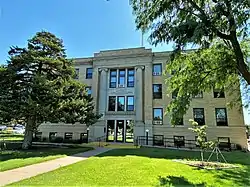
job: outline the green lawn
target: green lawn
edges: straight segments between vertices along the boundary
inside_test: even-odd
[[[250,186],[250,153],[234,152],[224,153],[224,155],[228,161],[228,162],[238,164],[240,167],[236,169],[218,170],[202,170],[172,161],[172,159],[179,159],[184,158],[188,159],[199,158],[199,152],[184,151],[149,148],[142,148],[138,149],[115,149],[100,155],[72,165],[60,168],[60,169],[12,184],[13,185],[33,186],[37,185],[48,186],[217,186]]]
[[[0,154],[0,172],[3,171],[16,168],[25,166],[50,160],[81,152],[83,152],[91,149],[93,149],[88,147],[76,148],[51,148],[46,147],[42,148],[34,148],[30,150],[24,151],[20,150],[14,151],[1,151]]]
[[[23,140],[24,136],[25,135],[19,134],[13,134],[1,133],[0,136],[0,141],[18,141]]]

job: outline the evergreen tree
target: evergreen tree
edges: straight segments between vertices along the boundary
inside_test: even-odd
[[[91,125],[97,121],[100,116],[95,114],[93,111],[94,107],[92,102],[92,98],[88,96],[85,89],[85,85],[73,79],[75,74],[72,61],[66,59],[66,55],[62,40],[59,39],[51,33],[43,31],[37,33],[34,37],[29,40],[26,48],[12,47],[9,52],[10,58],[7,65],[0,68],[0,118],[4,123],[13,120],[24,120],[26,123],[25,133],[22,148],[27,149],[31,147],[33,133],[42,122],[57,122],[72,123],[79,122],[87,125]]]

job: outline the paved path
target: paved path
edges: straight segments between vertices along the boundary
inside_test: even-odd
[[[81,153],[76,154],[74,155],[61,158],[44,162],[23,167],[6,171],[2,172],[0,172],[0,186],[2,186],[19,181],[25,179],[44,173],[57,169],[61,167],[69,165],[86,159],[92,156],[99,155],[97,154],[103,153],[112,149],[108,148],[103,148],[99,147],[93,150]]]

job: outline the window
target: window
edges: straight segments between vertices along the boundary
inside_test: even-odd
[[[55,140],[55,139],[57,136],[57,132],[50,132],[49,135],[49,141],[51,141]]]
[[[108,107],[108,111],[115,111],[116,100],[116,96],[109,96],[109,102]]]
[[[154,124],[162,124],[163,118],[163,109],[161,108],[154,108],[153,111],[153,116]]]
[[[93,69],[91,68],[87,68],[86,71],[86,79],[92,79],[92,73]]]
[[[71,132],[66,132],[64,136],[64,139],[67,140],[72,140],[73,136],[73,133]]]
[[[125,97],[123,96],[118,96],[117,109],[117,111],[124,111],[125,109]]]
[[[205,108],[195,108],[193,109],[193,113],[194,121],[195,121],[200,125],[205,125],[204,109]]]
[[[162,74],[162,64],[153,64],[153,76],[158,76]]]
[[[79,68],[75,68],[74,80],[75,79],[79,79]]]
[[[128,73],[127,78],[127,87],[134,87],[134,69],[128,69],[127,75]]]
[[[119,77],[118,81],[119,87],[124,87],[125,85],[125,69],[120,69],[119,72]]]
[[[89,97],[90,95],[91,97],[92,91],[91,87],[86,87],[86,91]]]
[[[127,96],[127,111],[134,111],[134,96]]]
[[[42,141],[42,132],[35,132],[35,140],[33,141]]]
[[[174,136],[174,145],[177,147],[184,147],[185,145],[185,140],[184,136]]]
[[[228,125],[227,120],[227,115],[226,108],[216,108],[215,111],[216,116],[216,120],[217,126],[226,126]]]
[[[218,145],[221,150],[226,149],[231,149],[230,138],[228,137],[218,137]]]
[[[177,88],[176,90],[172,92],[172,99],[173,99],[177,98],[178,92]]]
[[[164,145],[164,136],[162,135],[154,135],[153,138],[153,145],[162,146]]]
[[[115,70],[110,70],[110,88],[116,88],[117,78],[117,71]]]
[[[179,125],[184,125],[183,118],[177,118],[176,120],[176,124],[174,124],[178,126]]]
[[[153,99],[162,99],[162,85],[160,84],[153,84]]]
[[[225,98],[225,96],[224,89],[214,89],[214,98]]]
[[[196,95],[192,95],[192,98],[203,98],[203,92],[200,92]]]

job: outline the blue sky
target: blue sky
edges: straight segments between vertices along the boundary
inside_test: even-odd
[[[31,0],[14,1],[4,0],[0,2],[0,63],[5,63],[8,56],[7,52],[12,45],[25,46],[27,39],[31,38],[37,31],[45,30],[53,33],[58,37],[62,38],[66,49],[68,57],[83,57],[92,56],[94,52],[102,50],[135,47],[140,47],[141,43],[141,33],[136,30],[131,8],[129,5],[129,0],[71,0],[45,0],[41,1]],[[144,41],[144,46],[148,48],[153,48],[154,51],[172,50],[172,44],[166,45],[162,45],[155,47],[150,45],[146,40],[146,35]],[[248,116],[247,120],[250,124],[250,119]]]

